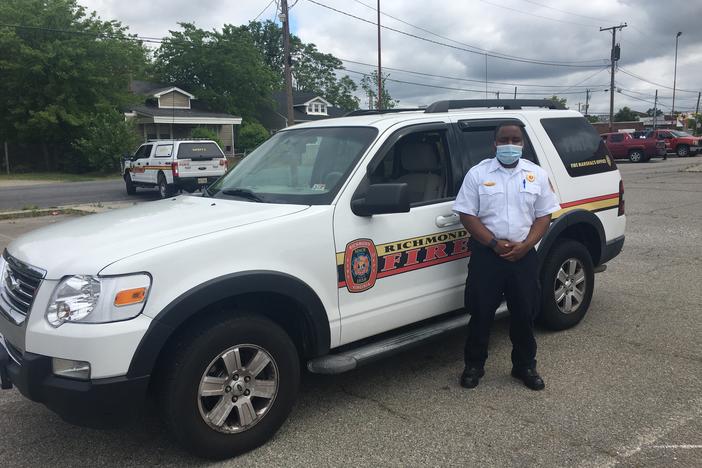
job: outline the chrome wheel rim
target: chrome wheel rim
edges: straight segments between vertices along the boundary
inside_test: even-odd
[[[634,162],[639,162],[642,158],[642,157],[641,153],[637,152],[632,152],[630,156],[631,161]]]
[[[227,433],[238,433],[251,428],[265,416],[274,403],[279,387],[279,374],[277,366],[271,355],[261,347],[251,344],[245,344],[232,347],[224,351],[211,361],[201,378],[197,394],[199,412],[206,424],[218,432]]]
[[[581,261],[575,258],[569,258],[563,262],[558,270],[554,283],[554,299],[560,311],[565,314],[570,314],[576,312],[584,300],[587,287],[587,280],[584,267]]]

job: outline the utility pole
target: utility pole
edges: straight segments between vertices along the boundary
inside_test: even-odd
[[[515,86],[514,91],[514,98],[516,101],[517,97],[517,86]]]
[[[292,94],[291,58],[290,53],[290,41],[289,18],[289,13],[287,0],[281,0],[281,13],[280,18],[283,23],[284,64],[284,76],[286,96],[287,118],[288,127],[294,125],[293,99]]]
[[[600,28],[600,32],[611,30],[612,32],[611,61],[611,73],[610,96],[609,128],[610,133],[613,131],[613,117],[614,95],[615,62],[619,60],[620,54],[619,47],[616,43],[616,32],[618,28],[620,31],[625,27],[627,27],[627,23],[623,23],[618,26],[614,26],[606,28]]]
[[[656,130],[657,125],[657,105],[658,91],[656,88],[655,92],[653,114],[653,130]]]
[[[681,37],[682,32],[677,32],[676,36],[675,57],[674,73],[673,94],[672,99],[671,116],[673,120],[673,125],[676,126],[675,111],[675,104],[676,82],[677,63],[678,47],[678,42],[680,35]]]
[[[500,92],[498,91],[497,90],[496,95],[497,100],[501,99],[500,98]]]
[[[4,141],[5,159],[6,172],[9,176],[10,172],[9,159],[8,145],[7,141]],[[699,99],[698,102],[699,104]]]
[[[590,90],[588,89],[586,89],[586,93],[585,110],[585,114],[586,118],[588,116],[589,106]]]
[[[581,112],[581,102],[578,102],[578,112]]]
[[[381,57],[381,35],[380,12],[380,0],[377,0],[377,32],[378,40],[377,38],[378,54],[378,100],[377,109],[382,111],[382,80]]]
[[[698,97],[696,106],[696,110],[695,114],[699,114],[700,97],[702,94],[702,92],[698,92]]]
[[[486,101],[488,98],[488,85],[487,81],[488,77],[488,57],[486,52],[485,57],[485,95]]]

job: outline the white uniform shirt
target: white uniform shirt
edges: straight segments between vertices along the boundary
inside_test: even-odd
[[[546,171],[537,165],[525,159],[520,159],[516,167],[512,169],[504,168],[495,157],[483,161],[469,170],[454,203],[453,210],[459,213],[477,216],[488,230],[492,232],[496,239],[504,239],[514,242],[521,242],[525,240],[535,219],[558,211],[560,207],[558,200],[550,185]]]

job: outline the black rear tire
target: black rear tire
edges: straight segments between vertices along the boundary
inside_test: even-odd
[[[136,187],[131,179],[131,177],[129,173],[125,173],[124,175],[124,179],[126,188],[126,193],[129,195],[134,195],[136,192]]]
[[[541,312],[537,319],[538,323],[548,329],[555,330],[563,330],[577,325],[584,317],[589,307],[594,289],[594,269],[592,259],[586,247],[579,242],[567,239],[558,241],[548,254],[541,271]],[[571,260],[575,262],[576,267],[572,275],[568,274]],[[581,277],[585,283],[583,288],[579,289],[580,283],[575,284]],[[567,297],[560,298],[561,293],[572,298],[568,308]],[[575,288],[581,299],[575,304]]]
[[[233,317],[219,316],[202,323],[199,328],[190,332],[171,347],[173,351],[162,361],[164,365],[158,380],[156,397],[160,403],[162,416],[173,435],[182,446],[197,456],[213,459],[229,458],[254,449],[269,440],[285,421],[295,402],[300,383],[300,362],[295,344],[281,327],[268,319],[256,315],[243,314]],[[216,429],[207,422],[201,412],[202,399],[199,390],[203,375],[216,357],[235,346],[237,350],[252,346],[264,350],[272,359],[265,369],[275,368],[278,383],[276,394],[265,413],[253,425],[238,432],[229,433]],[[235,407],[227,418],[238,418],[238,413]],[[234,393],[227,393],[223,400]]]

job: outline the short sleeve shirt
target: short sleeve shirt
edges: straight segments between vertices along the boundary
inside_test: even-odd
[[[466,175],[453,207],[454,212],[477,216],[485,226],[498,239],[504,239],[519,243],[525,240],[536,218],[551,214],[561,209],[558,200],[552,188],[545,170],[525,159],[520,159],[516,167],[512,169],[505,168],[494,158],[483,161],[472,168]]]

